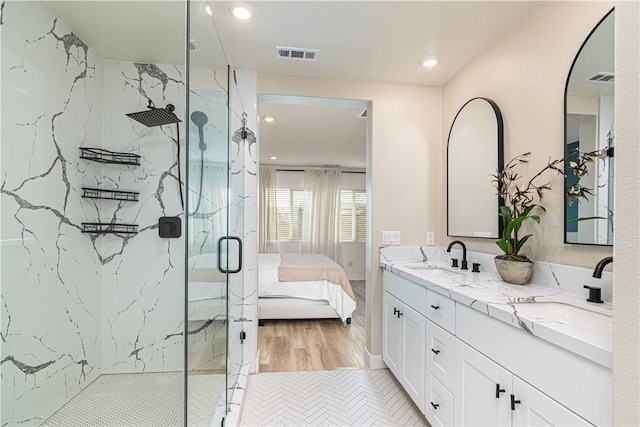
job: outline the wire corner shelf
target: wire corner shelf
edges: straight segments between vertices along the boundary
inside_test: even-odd
[[[138,234],[138,224],[106,223],[82,223],[82,233],[107,234]]]
[[[79,147],[80,151],[80,158],[103,163],[130,165],[139,166],[141,156],[137,154],[129,153],[115,152],[101,148]]]
[[[82,195],[83,198],[101,199],[111,200],[128,201],[139,201],[139,192],[116,190],[101,189],[99,188],[82,187],[83,192]]]

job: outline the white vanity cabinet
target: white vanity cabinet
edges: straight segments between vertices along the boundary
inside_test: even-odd
[[[383,298],[383,360],[403,386],[406,392],[420,409],[424,411],[424,380],[425,358],[425,316],[421,314],[419,310],[424,311],[426,304],[426,290],[422,287],[400,277],[384,272],[383,277],[385,291]]]
[[[589,426],[590,424],[574,413],[496,363],[461,341],[456,339],[456,387],[454,424],[462,426],[469,425],[490,426]]]
[[[503,426],[612,425],[612,374],[611,369],[529,334],[522,330],[451,299],[440,293],[384,270],[383,359],[432,426]]]

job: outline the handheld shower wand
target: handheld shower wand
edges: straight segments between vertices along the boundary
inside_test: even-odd
[[[204,112],[200,111],[194,111],[190,116],[191,121],[195,124],[198,129],[199,135],[199,147],[201,151],[200,168],[200,182],[198,200],[196,206],[194,210],[190,215],[195,214],[199,210],[202,198],[203,183],[204,167],[204,151],[208,148],[204,141],[204,126],[208,121],[208,116]]]
[[[201,151],[205,151],[207,147],[204,141],[204,126],[208,121],[208,117],[204,112],[200,111],[194,111],[190,117],[192,122],[198,127],[199,135],[199,147]]]

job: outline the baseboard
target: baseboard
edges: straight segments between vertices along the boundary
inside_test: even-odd
[[[253,370],[249,373],[255,374],[259,373],[259,369],[260,351],[258,348],[257,352],[253,367]]]
[[[372,355],[365,346],[364,351],[364,357],[365,361],[369,367],[369,369],[386,369],[387,367],[383,360],[382,355]]]
[[[366,280],[366,274],[353,274],[355,273],[349,274],[348,272],[347,276],[349,280]]]

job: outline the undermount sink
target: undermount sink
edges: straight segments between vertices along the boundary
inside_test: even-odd
[[[452,268],[436,264],[428,263],[415,263],[411,264],[402,265],[405,267],[414,270],[427,270],[453,274],[458,275],[462,273],[462,271],[456,270]]]
[[[610,349],[612,338],[612,315],[610,309],[582,307],[562,302],[543,302],[511,304],[517,313],[518,317],[530,319],[553,330],[557,330],[566,333],[602,348]]]
[[[577,306],[563,302],[536,302],[534,303],[527,302],[513,303],[519,315],[531,318],[539,318],[551,321],[572,322],[578,322],[601,318],[606,319],[611,319],[611,313],[604,309],[589,308]]]

